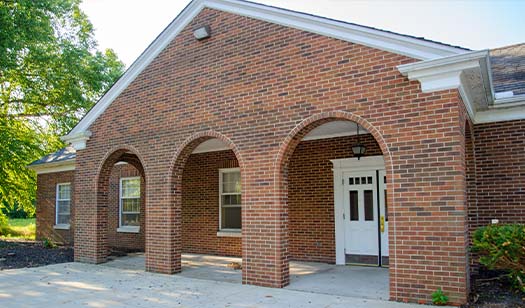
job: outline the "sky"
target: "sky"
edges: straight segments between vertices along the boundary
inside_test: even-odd
[[[430,39],[475,50],[488,49],[525,42],[525,1],[521,0],[345,0],[254,0],[256,2],[359,24]],[[190,1],[186,0],[83,0],[81,7],[95,27],[95,36],[99,44],[99,49],[112,48],[128,68],[133,62]]]

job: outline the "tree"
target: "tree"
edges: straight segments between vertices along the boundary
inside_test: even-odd
[[[80,0],[0,0],[0,196],[0,206],[6,202],[19,204],[28,209],[32,209],[36,187],[34,172],[27,169],[26,165],[46,154],[63,146],[58,137],[67,133],[100,97],[118,78],[122,74],[124,67],[112,50],[98,51],[93,28],[87,17],[79,8]]]

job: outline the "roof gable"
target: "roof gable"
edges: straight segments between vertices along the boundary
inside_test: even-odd
[[[342,40],[355,43],[421,60],[430,60],[468,52],[465,49],[422,39],[335,20],[245,1],[235,0],[193,0],[148,47],[121,77],[93,107],[63,140],[71,143],[76,149],[84,149],[86,140],[90,137],[89,127],[126,88],[193,19],[198,14],[205,8],[209,8],[273,23]]]

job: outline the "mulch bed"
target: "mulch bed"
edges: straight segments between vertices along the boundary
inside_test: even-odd
[[[510,282],[503,272],[480,269],[479,274],[472,277],[471,281],[472,285],[472,290],[469,301],[469,304],[464,307],[469,308],[525,308],[525,294],[512,289]]]
[[[33,241],[24,241],[0,240],[0,270],[20,268],[35,267],[58,263],[73,262],[73,248],[71,247],[44,248],[41,242]]]

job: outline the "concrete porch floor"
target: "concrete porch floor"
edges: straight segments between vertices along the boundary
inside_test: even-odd
[[[329,264],[309,262],[291,262],[290,263],[290,285],[284,289],[341,296],[389,300],[389,276],[387,268],[351,266],[338,266]],[[241,270],[236,270],[226,266],[232,262],[242,263],[241,258],[191,254],[182,254],[182,272],[178,275],[189,278],[235,283],[241,283]],[[145,270],[145,259],[144,254],[129,254],[128,256],[117,258],[104,264],[104,266],[127,270]]]

